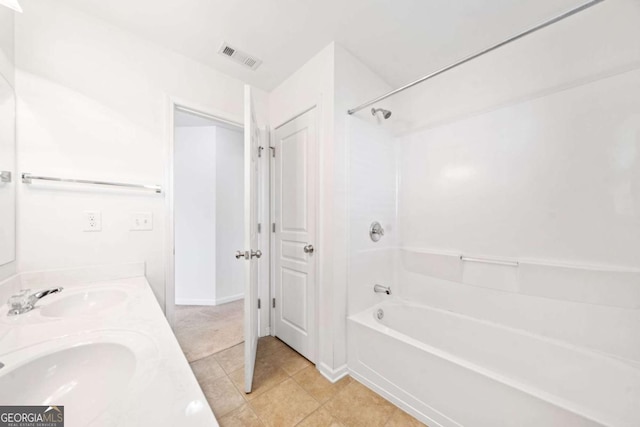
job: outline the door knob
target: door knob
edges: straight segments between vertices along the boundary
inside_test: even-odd
[[[314,248],[313,245],[309,244],[305,246],[304,247],[303,249],[305,253],[312,254],[314,252]]]
[[[245,258],[249,257],[248,256],[247,252],[242,251],[238,250],[237,252],[236,250],[235,257],[236,259]]]
[[[261,250],[252,251],[254,250],[251,251],[251,256],[252,258],[255,257],[259,259],[261,258],[262,254]]]

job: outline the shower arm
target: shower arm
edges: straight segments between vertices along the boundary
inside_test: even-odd
[[[513,36],[503,41],[489,47],[481,51],[466,57],[454,63],[422,77],[408,84],[362,104],[347,111],[348,114],[351,115],[363,109],[403,91],[430,79],[446,72],[488,53],[526,36],[589,8],[606,0],[590,0],[555,17],[547,20],[539,24]]]

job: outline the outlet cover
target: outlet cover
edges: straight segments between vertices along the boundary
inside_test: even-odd
[[[151,212],[133,212],[131,214],[130,231],[149,231],[153,229],[153,217]]]
[[[83,227],[83,231],[88,232],[97,232],[101,231],[101,211],[85,211],[83,219],[84,220]]]

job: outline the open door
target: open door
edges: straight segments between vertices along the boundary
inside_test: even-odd
[[[256,356],[258,338],[259,334],[258,323],[259,316],[258,307],[258,260],[262,255],[258,247],[258,155],[260,132],[256,121],[250,86],[245,85],[244,111],[244,155],[245,159],[244,190],[244,249],[237,254],[236,258],[244,258],[245,266],[245,302],[244,306],[245,392],[251,392]]]

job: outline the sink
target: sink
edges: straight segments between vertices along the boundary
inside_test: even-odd
[[[159,362],[158,347],[148,335],[128,330],[102,330],[53,338],[0,355],[0,405],[32,405],[65,406],[65,425],[72,426],[103,425],[110,416],[121,413],[123,408],[132,403],[123,397],[133,390],[144,390],[156,376]]]
[[[111,402],[124,392],[136,369],[136,356],[127,346],[117,343],[90,343],[60,350],[39,356],[7,372],[2,372],[11,368],[7,365],[0,370],[0,402],[4,405],[67,405],[67,418],[74,420],[73,424],[86,425],[97,415],[103,412]]]
[[[73,293],[66,295],[63,293],[57,296],[56,300],[48,303],[44,299],[41,303],[40,308],[41,315],[47,317],[59,317],[89,315],[99,313],[120,304],[126,300],[127,294],[125,291],[117,289],[106,289],[104,290],[92,290]]]

